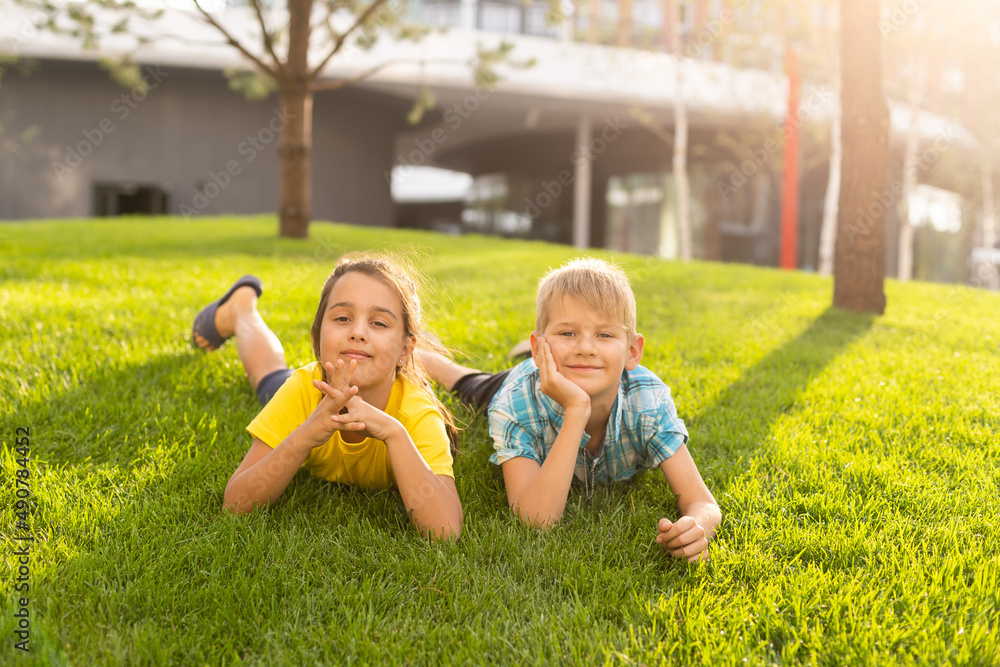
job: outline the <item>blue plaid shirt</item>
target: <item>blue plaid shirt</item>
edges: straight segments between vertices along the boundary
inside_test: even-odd
[[[587,484],[588,463],[593,468],[591,478],[595,482],[628,481],[642,469],[655,467],[674,454],[688,439],[686,427],[678,417],[669,389],[659,377],[644,367],[638,365],[633,371],[624,371],[604,438],[604,443],[593,458],[584,450],[591,437],[583,433],[575,471],[576,480]],[[489,460],[498,465],[517,457],[526,457],[543,464],[562,425],[564,414],[563,407],[543,393],[540,386],[540,374],[532,359],[528,359],[512,369],[489,406],[489,423],[495,451]]]

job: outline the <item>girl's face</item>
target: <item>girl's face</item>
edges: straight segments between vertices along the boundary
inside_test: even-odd
[[[320,361],[336,364],[339,359],[348,364],[354,359],[358,363],[351,383],[358,385],[360,396],[385,393],[386,398],[396,375],[397,366],[408,358],[413,348],[414,341],[405,335],[401,300],[395,289],[378,279],[363,273],[352,271],[340,276],[330,293],[320,328]]]

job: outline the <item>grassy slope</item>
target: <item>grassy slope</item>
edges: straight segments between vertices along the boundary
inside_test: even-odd
[[[309,361],[308,327],[322,280],[343,250],[376,246],[407,249],[430,280],[426,320],[444,341],[486,369],[502,368],[504,352],[531,329],[537,276],[575,254],[571,247],[315,224],[311,242],[277,241],[273,218],[181,222],[172,220],[0,225],[0,439],[3,443],[0,532],[13,533],[14,427],[31,426],[35,545],[31,555],[32,650],[46,662],[304,664],[315,661],[585,662],[703,664],[762,663],[998,663],[1000,442],[998,298],[994,295],[957,286],[887,283],[889,310],[880,319],[829,310],[829,279],[739,266],[670,263],[619,255],[633,279],[647,345],[644,363],[664,377],[691,432],[693,454],[723,509],[724,521],[709,567],[670,562],[652,543],[655,519],[676,512],[663,478],[651,473],[632,485],[600,489],[590,503],[574,491],[562,525],[538,534],[509,518],[482,419],[471,422],[456,469],[467,522],[458,544],[428,545],[406,527],[394,492],[368,493],[319,482],[300,472],[277,508],[238,519],[220,512],[222,488],[249,445],[243,428],[257,411],[232,345],[211,356],[190,350],[190,323],[197,309],[244,271],[265,279],[261,311],[284,342],[291,364]],[[0,573],[11,611],[15,561],[7,541]],[[1,655],[14,653],[10,610],[0,619]]]

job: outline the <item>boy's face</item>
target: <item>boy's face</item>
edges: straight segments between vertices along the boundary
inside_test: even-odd
[[[637,334],[630,338],[623,324],[571,297],[563,296],[554,304],[544,331],[532,333],[533,352],[538,335],[544,336],[548,342],[557,368],[563,375],[586,391],[591,397],[593,403],[607,398],[613,402],[624,369],[633,370],[642,358],[643,337]]]

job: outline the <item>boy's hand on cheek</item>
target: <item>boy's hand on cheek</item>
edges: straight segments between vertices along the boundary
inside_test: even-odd
[[[537,340],[536,364],[540,372],[541,388],[543,393],[557,402],[566,409],[573,407],[584,408],[589,412],[591,405],[591,398],[584,389],[574,383],[559,371],[552,354],[551,348],[545,338],[540,336]]]
[[[658,533],[656,540],[671,556],[680,559],[686,559],[690,562],[706,561],[709,559],[708,540],[705,529],[690,516],[683,516],[674,523],[665,518],[658,521]]]

